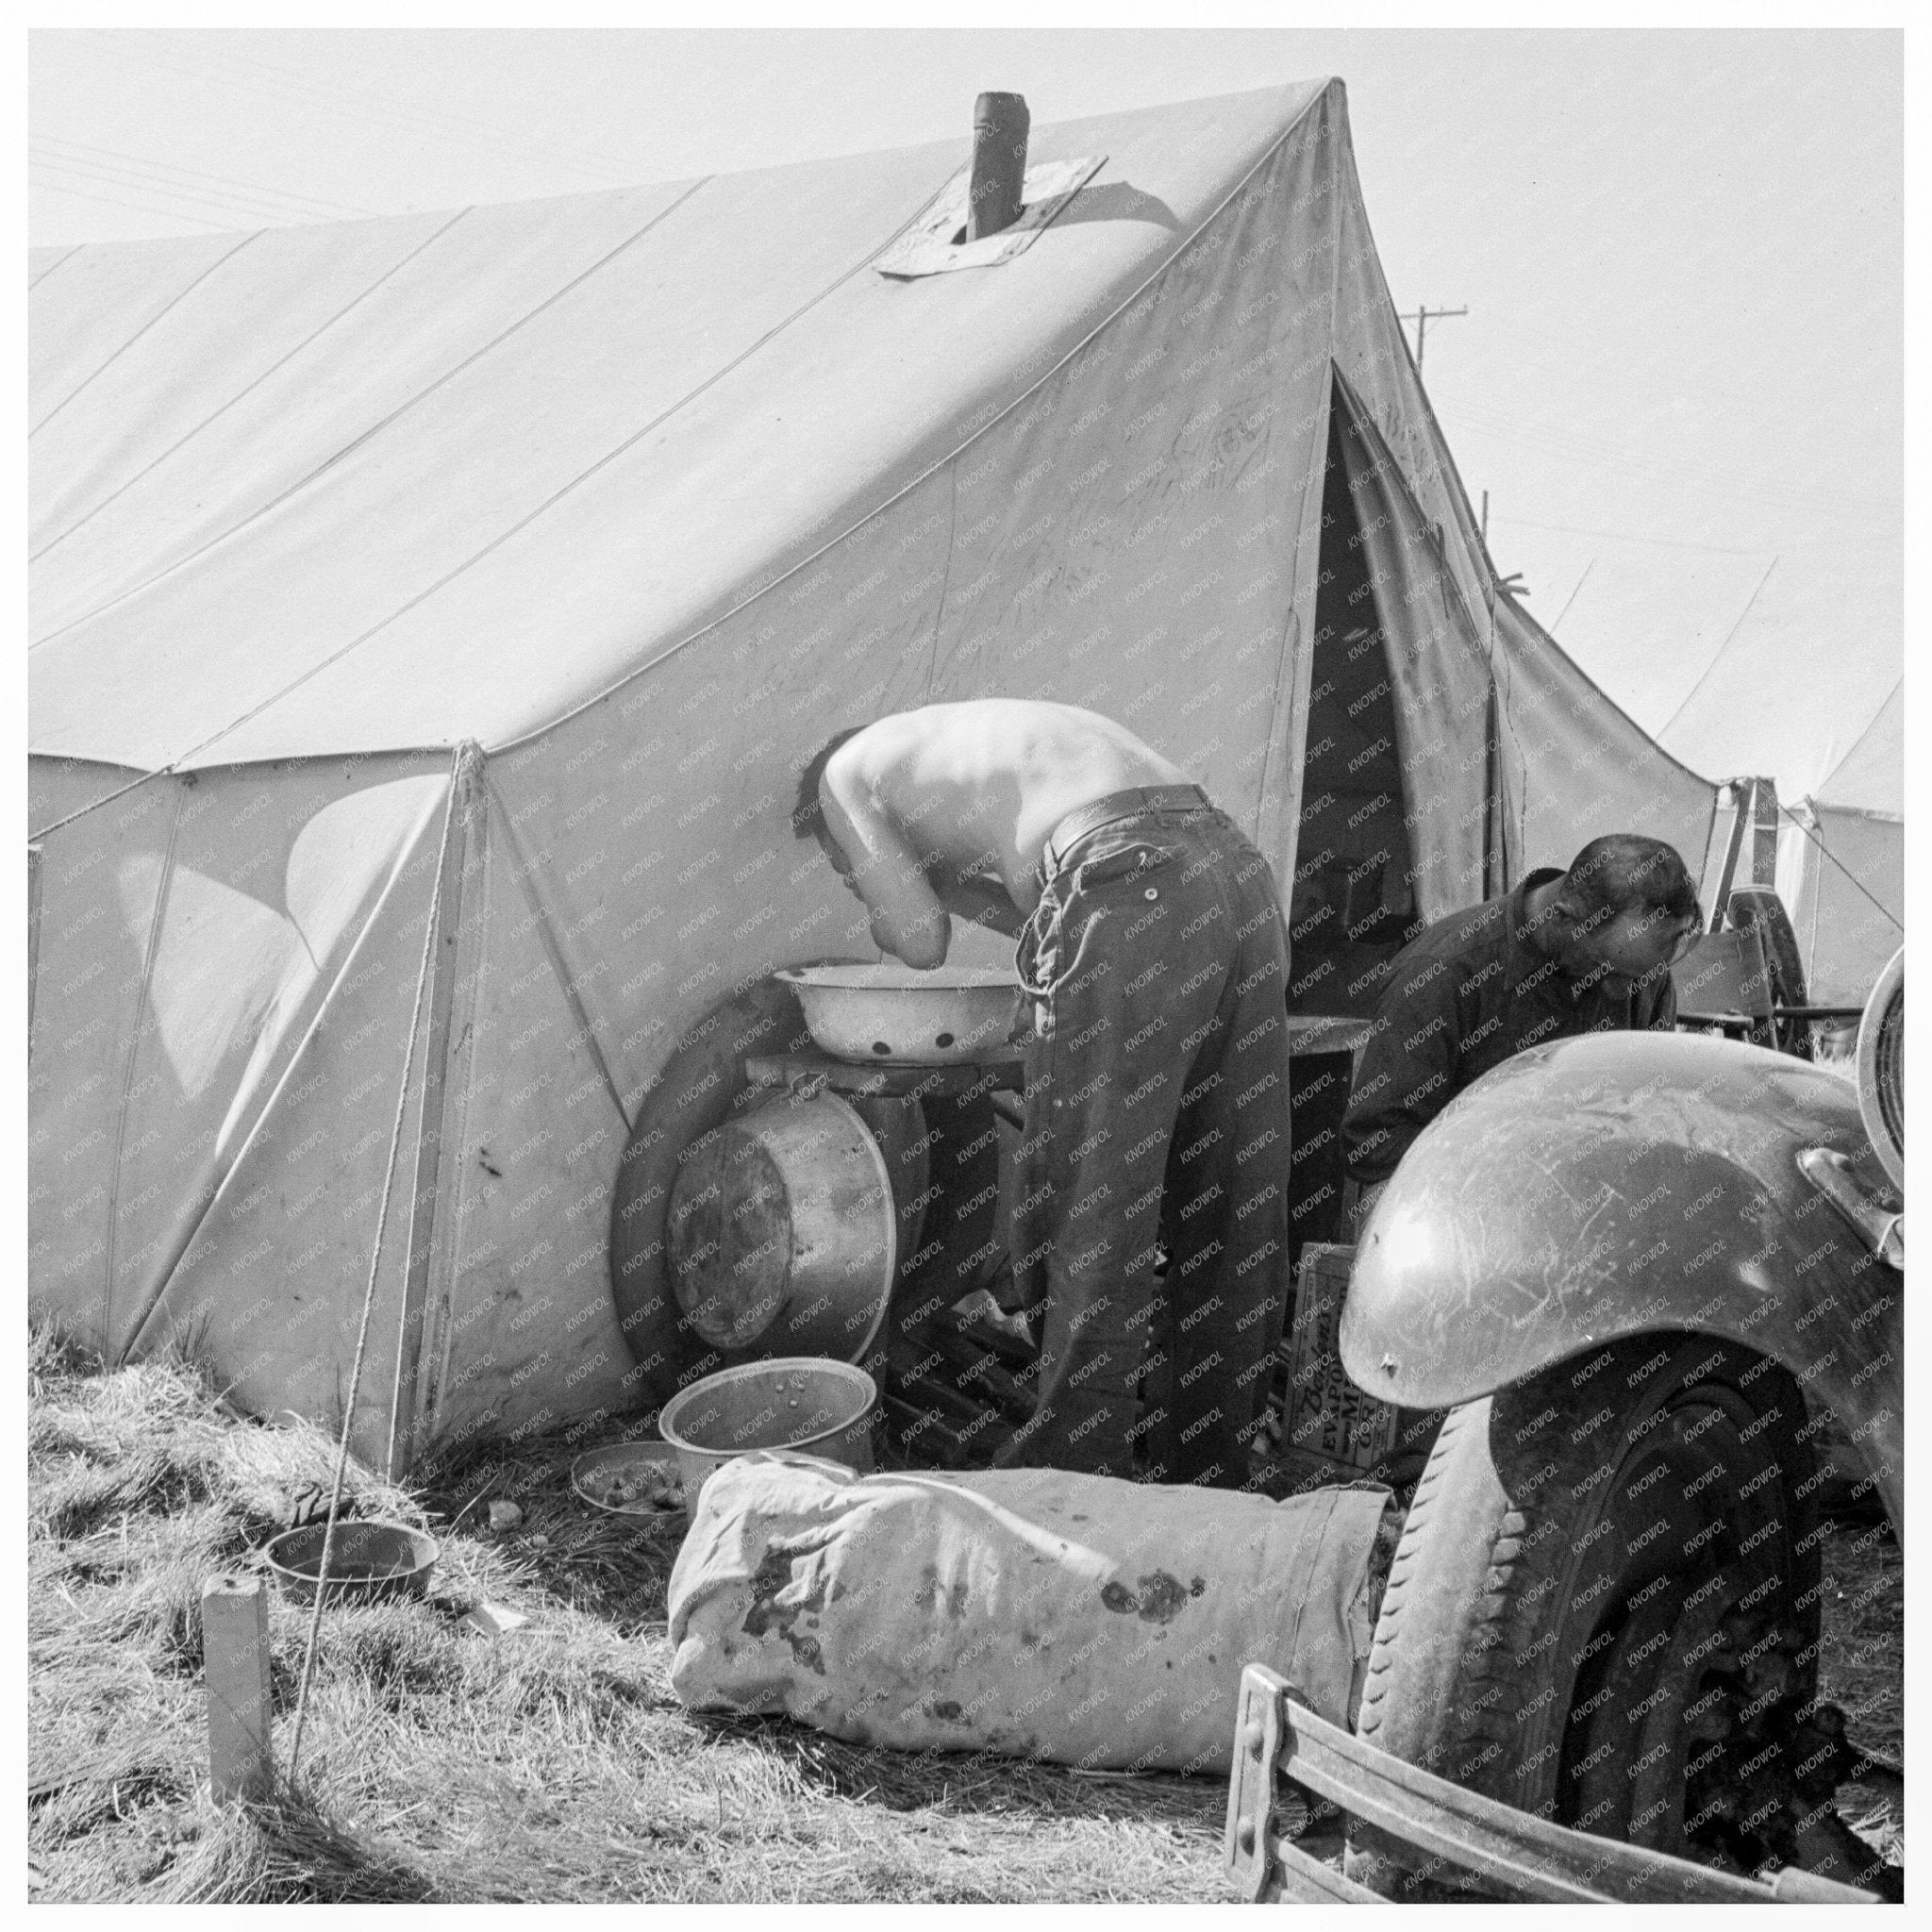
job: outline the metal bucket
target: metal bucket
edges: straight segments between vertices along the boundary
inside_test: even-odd
[[[872,1472],[871,1424],[877,1403],[876,1386],[867,1373],[844,1363],[805,1357],[740,1365],[707,1376],[677,1394],[660,1411],[660,1435],[676,1449],[688,1507],[694,1509],[701,1485],[716,1469],[736,1457],[757,1449],[793,1449],[840,1462],[862,1474]]]
[[[876,1141],[858,1113],[838,1095],[825,1093],[807,1101],[784,1096],[712,1131],[687,1157],[673,1193],[669,1218],[671,1273],[676,1299],[695,1331],[714,1348],[854,1360],[869,1349],[884,1318],[897,1265],[898,1227],[889,1171]]]

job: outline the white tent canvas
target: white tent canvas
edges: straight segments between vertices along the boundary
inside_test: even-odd
[[[1904,726],[1903,685],[1899,685],[1813,795],[1795,801],[1779,841],[1776,886],[1792,916],[1811,1000],[1821,1004],[1862,1003],[1886,964],[1904,939],[1905,829],[1903,813]]]
[[[1616,828],[1707,850],[1714,791],[1631,724],[1497,584],[1382,279],[1354,170],[1341,85],[1321,82],[1035,129],[1031,198],[1082,184],[996,264],[895,275],[880,258],[925,225],[966,158],[953,144],[528,205],[37,255],[32,261],[32,1303],[117,1355],[191,1333],[245,1404],[341,1417],[371,1284],[358,1450],[399,1469],[432,1445],[661,1400],[693,1367],[665,1295],[652,1322],[621,1325],[611,1282],[611,1193],[625,1146],[679,1140],[663,1069],[722,1003],[804,959],[873,956],[838,881],[789,823],[799,768],[831,731],[911,705],[987,694],[1051,697],[1112,713],[1194,774],[1270,856],[1297,927],[1293,996],[1307,1011],[1359,1009],[1374,983],[1322,922],[1366,889],[1379,944]]]

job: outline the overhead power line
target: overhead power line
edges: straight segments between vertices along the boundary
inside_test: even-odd
[[[298,75],[253,56],[209,47],[199,35],[191,45],[177,30],[147,30],[120,36],[129,52],[143,52],[181,71],[220,79],[269,96],[304,101],[392,128],[401,126],[503,157],[559,163],[596,179],[599,186],[626,185],[637,178],[633,163],[554,143],[506,138],[501,130],[469,117],[416,106],[376,90]]]
[[[1541,530],[1602,538],[1645,544],[1742,557],[1753,557],[1764,554],[1761,550],[1701,543],[1683,539],[1671,540],[1595,527],[1576,526],[1507,515],[1498,513],[1493,521]]]
[[[30,151],[29,168],[46,177],[70,179],[97,186],[160,196],[189,208],[205,208],[226,218],[229,224],[311,224],[323,219],[341,219],[340,215],[320,216],[314,209],[277,203],[267,197],[178,182],[150,171]]]
[[[283,211],[246,207],[149,183],[139,178],[72,170],[30,157],[30,176],[47,187],[60,188],[69,184],[88,184],[92,190],[114,190],[143,194],[166,205],[158,210],[184,218],[205,220],[211,226],[232,230],[258,228],[286,223],[292,219]],[[107,198],[96,192],[92,198]]]
[[[172,220],[189,222],[213,232],[222,231],[227,225],[206,217],[189,214],[177,208],[158,207],[152,203],[132,201],[123,196],[101,193],[51,181],[38,183],[43,192],[67,195],[151,214]]]
[[[1487,336],[1505,339],[1496,344],[1507,356],[1511,367],[1523,371],[1539,370],[1559,379],[1567,388],[1575,386],[1581,376],[1588,385],[1614,366],[1617,358],[1604,351],[1580,350],[1574,334],[1558,335],[1526,319],[1528,311],[1517,306]],[[1739,411],[1753,412],[1762,408],[1762,388],[1740,381],[1725,381],[1709,370],[1699,372],[1698,397],[1707,407],[1725,403]],[[1529,344],[1541,344],[1548,353],[1540,353]]]
[[[324,199],[174,162],[57,136],[34,135],[29,145],[45,151],[54,158],[153,175],[160,182],[175,182],[190,188],[208,187],[305,212],[313,220],[365,216],[377,212],[364,207]]]
[[[1519,418],[1497,416],[1480,409],[1458,408],[1452,412],[1457,424],[1543,454],[1699,495],[1721,496],[1729,501],[1754,501],[1812,516],[1822,508],[1818,498],[1737,482],[1736,477],[1712,466],[1678,461],[1652,462],[1631,446]],[[1830,493],[1834,505],[1875,514],[1897,510],[1897,498],[1888,504],[1834,491]]]

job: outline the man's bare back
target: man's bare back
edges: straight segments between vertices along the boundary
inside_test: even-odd
[[[827,830],[847,863],[840,868],[870,909],[874,941],[912,965],[929,968],[944,962],[950,937],[949,911],[1012,931],[1039,901],[1036,872],[1046,839],[1068,814],[1108,794],[1131,789],[1189,784],[1189,775],[1112,720],[1080,708],[1046,702],[990,699],[931,706],[880,719],[840,745],[826,763],[820,790]]]

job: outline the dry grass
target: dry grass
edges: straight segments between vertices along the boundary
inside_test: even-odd
[[[333,1448],[319,1429],[252,1424],[224,1412],[193,1368],[175,1359],[108,1372],[41,1336],[31,1353],[29,1449],[30,1850],[42,1899],[225,1902],[558,1900],[1206,1901],[1228,1897],[1218,1851],[1226,1788],[1215,1779],[1108,1779],[997,1759],[865,1751],[779,1722],[717,1723],[688,1714],[671,1693],[663,1598],[675,1540],[590,1511],[568,1488],[570,1460],[602,1438],[550,1439],[475,1456],[409,1495],[351,1467],[359,1509],[425,1526],[443,1545],[427,1601],[326,1613],[298,1783],[261,1807],[217,1809],[208,1801],[198,1594],[208,1574],[250,1565],[284,1498],[330,1475]],[[275,1599],[270,1611],[277,1750],[286,1759],[308,1624],[304,1607]],[[532,1622],[499,1641],[472,1634],[458,1620],[483,1600],[522,1610]],[[483,1528],[491,1496],[519,1500],[525,1522],[501,1538]]]
[[[1902,1551],[1885,1528],[1874,1525],[1837,1532],[1824,1546],[1820,1693],[1845,1710],[1848,1734],[1859,1746],[1903,1764],[1904,1567]],[[1839,1811],[1890,1863],[1904,1864],[1904,1807],[1896,1792],[1882,1786],[1840,1786]]]
[[[1219,1868],[1225,1786],[1214,1779],[1095,1777],[1002,1758],[868,1751],[779,1721],[725,1722],[688,1714],[671,1694],[663,1605],[675,1538],[589,1510],[568,1487],[571,1459],[619,1430],[480,1452],[407,1494],[351,1466],[358,1507],[425,1526],[443,1546],[428,1600],[325,1615],[299,1783],[260,1807],[217,1810],[208,1800],[198,1603],[207,1574],[249,1564],[286,1497],[330,1475],[333,1445],[314,1427],[265,1427],[225,1413],[194,1369],[176,1359],[108,1372],[42,1336],[29,1359],[30,1852],[43,1899],[223,1901],[1213,1901],[1232,1896]],[[1854,1738],[1896,1757],[1902,1746],[1903,1564],[1888,1536],[1857,1529],[1828,1543],[1822,1690],[1845,1707]],[[276,1598],[271,1616],[277,1747],[286,1761],[307,1628],[306,1608]],[[1843,1811],[1892,1860],[1902,1858],[1902,1816],[1876,1795],[1845,1789]],[[470,1633],[458,1620],[484,1600],[521,1610],[532,1622],[498,1641]],[[491,1497],[518,1500],[525,1522],[501,1538],[483,1528]],[[1340,1851],[1332,1830],[1308,1848]]]

